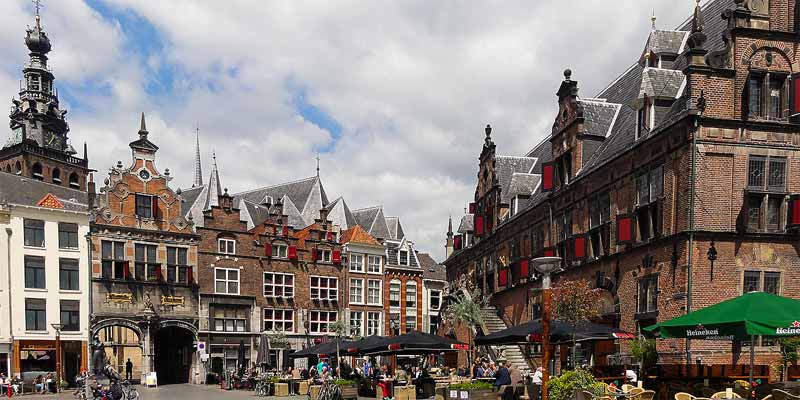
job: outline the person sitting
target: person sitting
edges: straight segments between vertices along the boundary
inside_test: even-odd
[[[495,375],[495,379],[494,386],[498,388],[505,385],[510,385],[512,384],[511,380],[511,376],[509,368],[511,363],[505,363],[503,366],[501,363],[501,367],[498,370]]]
[[[40,394],[44,394],[45,387],[44,383],[44,379],[43,375],[39,374],[34,380],[34,389],[35,393]]]
[[[476,363],[474,368],[473,371],[473,379],[483,378],[485,372],[482,365],[480,363]]]

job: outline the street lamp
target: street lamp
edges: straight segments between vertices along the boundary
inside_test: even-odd
[[[550,302],[551,274],[560,268],[561,262],[561,257],[539,257],[531,260],[536,270],[543,274],[542,281],[542,297],[543,301],[542,308],[542,334],[543,360],[544,368],[542,380],[542,400],[548,400],[548,393],[547,386],[549,378],[550,348]]]
[[[60,391],[60,384],[62,377],[62,372],[61,368],[62,360],[62,353],[60,335],[63,326],[59,323],[50,324],[56,332],[56,391]]]

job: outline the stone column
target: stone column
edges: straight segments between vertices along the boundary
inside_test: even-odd
[[[143,385],[146,381],[146,377],[152,370],[152,359],[153,355],[152,350],[151,325],[149,321],[142,322],[142,336],[140,339],[142,350],[142,357],[141,372],[142,374],[141,381]]]

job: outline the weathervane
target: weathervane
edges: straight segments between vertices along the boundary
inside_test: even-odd
[[[32,0],[30,1],[34,4],[35,16],[36,24],[37,28],[40,28],[40,11],[42,7],[42,0]]]
[[[317,152],[316,161],[316,174],[318,178],[320,174],[320,161],[319,152]]]

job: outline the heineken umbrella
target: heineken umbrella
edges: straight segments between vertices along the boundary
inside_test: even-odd
[[[752,339],[756,336],[783,337],[800,336],[800,301],[763,292],[751,292],[655,325],[643,329],[645,334],[663,338],[678,338],[720,340]],[[750,345],[750,380],[751,388],[753,383],[754,346]]]
[[[476,345],[517,344],[523,345],[542,341],[543,329],[541,321],[537,319],[483,336],[475,338]],[[631,339],[635,336],[625,331],[605,325],[597,324],[582,320],[575,325],[575,341]],[[550,331],[550,338],[552,343],[567,342],[572,341],[573,328],[572,323],[556,320],[551,322]]]

